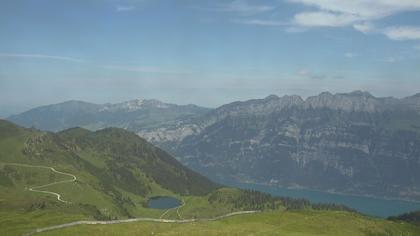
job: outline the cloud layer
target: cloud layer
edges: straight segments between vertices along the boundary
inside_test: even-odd
[[[420,1],[416,0],[397,0],[399,1],[391,0],[353,0],[349,1],[345,0],[288,0],[291,2],[296,3],[300,3],[305,5],[319,8],[320,12],[327,13],[332,13],[336,14],[341,17],[346,18],[352,18],[353,22],[370,20],[374,20],[386,17],[400,12],[420,10]],[[331,25],[334,25],[334,21],[330,21]]]
[[[224,12],[229,12],[234,13],[240,15],[246,16],[260,14],[265,12],[272,11],[276,7],[271,5],[255,4],[250,4],[248,1],[244,0],[235,0],[227,3],[218,4],[214,7],[204,8],[199,8],[206,10]]]
[[[406,26],[402,26],[400,27],[392,27],[386,28],[383,32],[387,37],[393,40],[420,40],[420,27]]]
[[[60,56],[56,56],[40,54],[27,54],[9,53],[0,53],[0,57],[7,58],[12,58],[31,59],[42,59],[57,60],[73,62],[85,62],[85,60],[83,60],[75,58]]]
[[[319,8],[315,11],[306,11],[298,13],[294,16],[293,21],[296,25],[303,27],[334,27],[353,26],[354,29],[364,33],[380,33],[385,35],[392,40],[420,40],[420,27],[408,26],[398,26],[381,29],[375,28],[371,22],[393,15],[403,12],[420,10],[420,0],[401,0],[397,1],[391,0],[354,0],[350,1],[336,0],[289,0],[289,2],[302,4],[311,7]]]

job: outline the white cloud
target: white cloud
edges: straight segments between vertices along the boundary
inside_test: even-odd
[[[359,56],[359,54],[358,53],[348,52],[343,55],[347,58],[353,58]]]
[[[275,8],[274,6],[268,5],[259,5],[247,3],[249,2],[245,0],[235,0],[228,3],[220,4],[218,6],[210,8],[205,8],[205,10],[217,11],[224,12],[230,12],[235,13],[241,15],[254,15],[274,10]]]
[[[356,24],[352,26],[357,30],[366,34],[369,33],[379,33],[384,35],[388,37],[389,39],[394,40],[400,41],[411,40],[420,40],[420,27],[412,26],[399,26],[389,27],[381,29],[375,28],[372,24],[368,23],[364,23],[360,24]]]
[[[147,73],[151,73],[170,74],[190,74],[190,72],[184,71],[179,71],[163,69],[158,67],[142,66],[136,66],[118,65],[101,65],[100,68],[114,70],[118,70],[134,72]]]
[[[416,45],[415,47],[414,45],[414,49],[419,50],[420,52],[420,45]]]
[[[297,72],[297,76],[301,78],[305,78],[305,79],[322,81],[325,80],[333,81],[342,79],[345,77],[341,75],[328,74],[322,73],[317,73],[310,70],[304,69],[302,69]]]
[[[420,40],[420,27],[406,26],[400,26],[398,27],[390,27],[383,30],[383,33],[389,38],[393,40]]]
[[[399,12],[420,10],[420,0],[289,0],[290,2],[299,3],[310,6],[314,6],[324,11],[329,12],[333,12],[352,15],[362,18],[367,19],[377,19],[381,18],[398,13]]]
[[[280,21],[263,20],[257,19],[245,19],[247,20],[241,19],[237,19],[232,21],[233,22],[241,24],[255,25],[262,26],[282,26],[289,25],[289,23],[287,23]]]
[[[136,9],[136,7],[132,6],[116,6],[116,10],[117,12],[121,12],[132,11]]]
[[[297,74],[301,77],[303,77],[313,79],[323,79],[327,78],[327,76],[323,74],[317,74],[305,69],[302,69],[297,72]]]
[[[404,59],[402,56],[389,56],[387,57],[386,57],[380,60],[380,61],[389,63],[393,63],[401,61]]]
[[[420,0],[346,0],[288,0],[289,2],[302,4],[308,6],[318,8],[318,11],[296,13],[292,20],[297,26],[308,27],[338,27],[351,26],[356,30],[366,34],[369,33],[378,33],[383,34],[392,40],[420,40],[420,27],[412,26],[399,26],[384,28],[376,28],[371,22],[403,12],[414,11],[420,11]]]
[[[69,57],[57,56],[48,55],[40,54],[28,54],[10,53],[0,53],[0,57],[6,58],[10,58],[33,59],[44,59],[57,60],[73,62],[85,62],[85,60],[78,59]]]
[[[371,23],[367,22],[363,22],[361,23],[355,24],[354,23],[353,28],[356,30],[366,34],[367,33],[375,31],[375,29],[373,25]]]
[[[374,30],[373,26],[369,22],[402,12],[409,11],[416,11],[420,10],[420,0],[335,0],[289,0],[289,2],[303,4],[309,6],[318,8],[320,11],[297,13],[293,19],[295,23],[303,26],[320,27],[326,26],[331,27],[339,27],[352,25],[355,29],[364,33],[370,32]]]
[[[341,14],[319,11],[314,12],[305,12],[299,13],[294,16],[293,22],[299,25],[307,27],[336,27],[345,26],[355,22],[359,19],[353,15],[347,14]]]

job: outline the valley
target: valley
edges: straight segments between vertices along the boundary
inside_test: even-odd
[[[198,230],[205,235],[225,234],[255,232],[257,226],[264,227],[271,225],[278,220],[285,223],[270,226],[268,233],[288,232],[301,224],[307,225],[308,231],[302,230],[302,235],[319,230],[333,235],[337,229],[332,226],[325,231],[313,228],[309,222],[315,219],[326,222],[338,216],[338,223],[352,228],[351,224],[360,224],[359,228],[349,231],[353,233],[374,232],[401,232],[415,234],[420,228],[407,223],[399,223],[362,215],[345,206],[330,204],[317,204],[304,200],[273,196],[252,190],[243,190],[221,186],[186,168],[165,152],[151,145],[136,135],[121,129],[109,128],[94,132],[78,128],[74,128],[57,133],[52,133],[19,127],[7,121],[0,121],[0,217],[0,234],[13,235],[33,234],[46,235],[64,234],[73,235],[78,233],[97,235],[103,234],[102,228],[111,235],[117,233],[130,235],[140,227],[142,232],[148,234],[158,233],[164,235],[171,229],[181,234],[192,235]],[[155,209],[147,207],[148,200],[156,196],[169,196],[179,199],[184,203],[171,209]],[[298,225],[294,226],[291,219],[310,219],[310,221],[300,220]],[[30,189],[41,191],[35,192]]]

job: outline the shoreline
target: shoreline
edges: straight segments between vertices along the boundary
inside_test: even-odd
[[[289,186],[278,185],[267,183],[262,183],[247,181],[232,181],[236,184],[251,184],[258,185],[266,187],[279,188],[281,188],[289,190],[302,190],[321,193],[326,194],[330,194],[343,196],[360,197],[375,199],[379,200],[394,201],[400,201],[409,203],[413,203],[420,204],[420,200],[407,199],[401,198],[383,197],[379,197],[374,195],[366,194],[356,194],[340,192],[324,190],[314,189],[306,187],[301,186],[297,187]]]

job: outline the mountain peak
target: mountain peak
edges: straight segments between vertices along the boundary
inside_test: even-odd
[[[171,107],[170,106],[170,104],[165,103],[155,99],[145,99],[140,98],[132,100],[131,100],[119,103],[111,104],[107,104],[100,110],[103,111],[114,111],[121,110],[131,112],[139,110],[146,108],[159,108],[163,109]]]
[[[305,102],[307,107],[318,108],[328,108],[336,110],[355,111],[364,111],[371,112],[381,110],[383,107],[379,100],[375,99],[370,93],[361,91],[354,91],[350,93],[339,93],[333,94],[329,92],[324,92],[316,96],[309,97]]]
[[[323,92],[322,92],[317,96],[320,97],[332,97],[333,95],[331,92],[327,91]]]
[[[406,98],[420,98],[420,93],[417,93],[413,95]]]
[[[276,99],[276,100],[280,98],[276,95],[272,94],[264,98],[264,100],[272,100]]]
[[[368,92],[366,91],[356,90],[347,94],[351,96],[365,97],[369,98],[373,98],[374,96]]]
[[[134,99],[136,100],[132,100],[118,104],[121,106],[119,107],[129,111],[134,111],[142,108],[142,107],[145,102],[145,100],[143,99]]]

